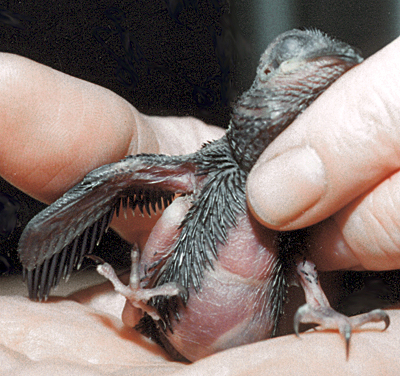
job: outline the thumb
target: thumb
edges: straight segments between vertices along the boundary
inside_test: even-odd
[[[397,61],[400,51],[400,37],[392,43],[338,80],[319,98],[281,135],[265,150],[250,173],[247,184],[247,194],[249,206],[257,218],[268,227],[279,230],[292,230],[312,225],[330,216],[384,180],[400,168],[400,128],[398,122],[400,118],[400,74]]]

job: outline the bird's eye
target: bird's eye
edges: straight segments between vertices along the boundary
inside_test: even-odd
[[[280,68],[279,67],[281,62],[276,59],[274,59],[273,61],[272,59],[271,65],[273,68],[274,69]]]
[[[265,74],[267,75],[272,71],[268,68],[266,68],[264,71]]]
[[[298,56],[301,53],[308,41],[304,36],[294,35],[290,35],[285,38],[280,44],[277,48],[276,55],[275,59],[280,62],[286,61]]]

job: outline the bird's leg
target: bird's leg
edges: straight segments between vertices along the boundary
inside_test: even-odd
[[[376,309],[367,313],[353,317],[348,317],[334,310],[330,305],[320,285],[315,264],[305,259],[299,259],[297,262],[297,272],[300,283],[304,290],[307,303],[299,308],[296,313],[294,319],[294,329],[297,336],[299,336],[299,324],[315,323],[320,325],[324,329],[337,329],[345,339],[346,343],[346,353],[348,358],[350,338],[352,330],[360,327],[366,323],[384,321],[385,325],[384,331],[389,325],[390,319],[386,312],[380,309]]]
[[[131,257],[132,263],[129,283],[127,286],[122,283],[109,263],[105,263],[97,266],[97,271],[106,278],[113,284],[115,291],[123,295],[132,306],[138,309],[143,313],[145,312],[155,320],[159,320],[161,319],[155,308],[147,304],[150,299],[156,296],[175,296],[185,292],[184,288],[178,284],[173,282],[152,288],[145,289],[140,286],[139,265],[139,260],[140,258],[137,246],[133,246],[131,253]]]

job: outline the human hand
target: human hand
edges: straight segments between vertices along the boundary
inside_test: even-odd
[[[104,164],[115,162],[130,154],[145,153],[185,154],[196,151],[204,142],[221,137],[225,133],[222,129],[207,125],[193,118],[162,117],[152,117],[141,114],[129,103],[109,90],[62,73],[17,55],[0,53],[0,110],[2,137],[0,144],[0,175],[10,183],[35,198],[46,203],[51,203],[77,183],[90,171]],[[138,236],[134,217],[130,216],[127,221],[115,219],[112,224],[119,234],[129,241]],[[140,236],[144,240],[136,239],[139,243],[144,241],[155,220],[146,218],[140,221]]]
[[[400,53],[400,37],[385,48],[346,74],[336,82],[318,99],[280,136],[266,149],[251,172],[247,184],[248,202],[254,214],[267,227],[278,230],[291,230],[311,226],[311,257],[320,270],[352,269],[357,270],[387,270],[400,268],[400,155],[400,73],[398,67],[398,57]]]
[[[114,292],[112,286],[106,283],[76,293],[66,299],[50,297],[48,303],[36,303],[20,296],[0,296],[0,304],[2,308],[0,332],[0,352],[2,371],[15,375],[41,375],[46,374],[69,375],[129,375],[139,373],[146,368],[146,374],[179,376],[218,374],[223,370],[225,376],[235,376],[267,373],[275,375],[319,373],[325,375],[353,375],[356,369],[366,376],[380,374],[397,375],[400,352],[398,341],[400,333],[400,310],[390,310],[392,325],[383,334],[374,324],[352,335],[349,359],[346,361],[344,339],[335,331],[323,331],[303,333],[300,339],[293,334],[230,349],[190,364],[172,362],[159,346],[149,341],[134,330],[123,325],[120,316],[125,299]],[[91,274],[79,273],[71,283],[83,286]]]
[[[31,82],[22,83],[24,76],[30,70],[25,68],[15,77],[7,79],[17,80],[21,76],[19,85],[33,85],[32,82],[38,79],[42,87],[29,88],[21,93],[17,91],[18,97],[10,102],[15,106],[10,106],[13,111],[8,112],[8,117],[4,117],[9,127],[8,131],[17,134],[15,139],[6,141],[18,152],[17,156],[24,165],[25,169],[14,165],[19,173],[6,178],[11,182],[19,187],[23,186],[25,191],[47,202],[51,202],[76,182],[80,180],[87,172],[99,165],[117,160],[132,152],[169,152],[162,149],[168,147],[157,142],[152,144],[155,135],[153,131],[157,125],[161,127],[165,120],[157,118],[148,118],[135,112],[131,115],[132,108],[124,101],[119,98],[115,98],[113,94],[108,92],[109,97],[99,88],[80,81],[77,83],[76,79],[63,77],[57,85],[57,78],[47,76],[40,80],[40,72],[31,76]],[[222,366],[221,359],[225,359],[225,363],[233,364],[232,359],[239,359],[243,368],[239,369],[236,364],[233,368],[231,374],[240,374],[241,369],[246,375],[251,367],[257,367],[259,373],[268,368],[273,373],[284,368],[298,372],[316,369],[321,370],[321,365],[328,366],[330,371],[334,367],[328,364],[326,354],[330,354],[329,360],[343,359],[334,364],[335,370],[348,369],[348,365],[360,367],[365,366],[366,354],[371,362],[377,360],[381,367],[382,358],[377,356],[371,357],[369,352],[371,335],[376,339],[376,335],[385,340],[377,349],[385,349],[383,356],[387,359],[387,365],[391,359],[397,358],[397,348],[384,345],[396,343],[393,336],[398,325],[393,325],[383,334],[372,331],[358,334],[353,337],[350,364],[346,362],[344,348],[340,337],[336,333],[324,332],[319,334],[322,338],[321,342],[315,342],[315,336],[306,335],[305,339],[301,341],[293,336],[288,336],[227,351],[206,359],[187,367],[188,371],[218,369]],[[86,315],[94,320],[101,328],[88,329],[87,335],[79,336],[80,341],[87,340],[87,346],[83,346],[80,342],[76,341],[68,345],[74,350],[82,352],[82,348],[89,350],[94,347],[91,333],[102,334],[101,329],[105,327],[119,339],[126,338],[126,333],[118,328],[109,320],[101,314],[89,311]],[[76,305],[76,311],[69,311],[68,318],[61,314],[66,310],[61,307],[59,316],[55,316],[57,320],[57,339],[65,331],[66,336],[76,333],[81,334],[80,329],[75,330],[74,320],[82,317],[82,306]],[[55,339],[56,344],[49,342],[47,347],[32,346],[33,353],[28,355],[29,359],[44,359],[48,362],[54,358],[60,360],[59,348],[58,344],[62,342]],[[17,343],[17,345],[27,343],[35,344],[40,339],[40,335],[32,340],[29,335],[38,333],[37,327],[39,323],[47,322],[47,310],[41,319],[33,320],[25,316],[28,329],[21,331],[29,337],[27,342],[21,342],[19,338],[15,338],[15,332],[11,334]],[[43,88],[49,80],[48,99],[52,99],[58,97],[51,92],[51,85],[56,85],[61,96],[58,101],[50,102],[50,106],[46,108],[43,99],[38,98],[31,98],[32,94]],[[98,134],[97,123],[101,123],[105,129],[109,128],[104,125],[107,121],[111,129],[128,133],[119,140],[120,135],[113,132],[106,133],[102,139]],[[142,138],[150,142],[143,141],[145,146],[141,148],[141,137],[139,142],[135,141],[135,133],[131,130],[139,129],[141,124],[145,124],[150,121],[150,125],[137,133],[144,131]],[[84,137],[86,143],[79,143],[79,138],[75,138],[75,132],[69,128],[69,124],[77,124],[80,131],[80,137]],[[12,348],[13,352],[8,351],[5,356],[24,354],[30,351],[26,349]],[[7,166],[14,166],[10,156],[7,163],[0,162],[1,175],[7,170]],[[65,163],[61,158],[60,166],[54,164],[60,155],[66,159],[71,149],[76,152]],[[96,339],[95,344],[109,344],[109,335],[108,331],[102,338]],[[83,366],[94,367],[92,359],[96,359],[91,352],[88,360]],[[82,108],[80,112],[75,102],[86,102],[86,115]],[[68,116],[57,115],[62,111],[51,111],[58,108],[54,105],[59,104]],[[38,307],[37,303],[27,302],[22,302],[23,308],[16,311],[21,312],[26,305]],[[36,144],[29,149],[29,143],[26,143],[26,134],[30,135],[28,140],[35,140]],[[114,143],[114,147],[103,149],[101,147],[103,142]],[[12,300],[7,312],[11,312],[16,309],[15,300]],[[38,131],[30,129],[33,124],[37,127],[46,123],[48,125]],[[53,167],[60,167],[58,175],[50,175]],[[7,92],[2,91],[3,112],[9,107],[5,106],[4,97]],[[12,325],[3,325],[3,331],[15,327]],[[260,351],[267,359],[260,362],[254,360],[260,360]],[[36,173],[32,166],[41,169],[44,173]],[[89,141],[97,145],[93,149],[88,146]],[[90,108],[89,118],[93,121],[84,121]],[[163,137],[162,140],[168,145],[170,138]],[[224,132],[216,129],[216,133],[222,133],[211,138],[217,138]],[[179,153],[186,153],[192,150],[179,149]],[[179,142],[179,148],[186,148],[184,142]],[[78,94],[76,96],[62,95],[69,92]],[[65,355],[73,354],[67,346]],[[76,150],[81,151],[84,155],[77,157]],[[45,142],[50,133],[50,138],[53,142],[46,143]],[[84,315],[84,328],[89,327]],[[287,352],[293,350],[291,357],[287,358]],[[16,64],[15,60],[10,68],[15,70]],[[42,74],[50,73],[45,67],[40,67],[45,70]],[[114,349],[105,346],[112,354]],[[8,93],[13,93],[8,83]],[[67,365],[69,368],[71,360],[67,358]],[[62,75],[57,72],[51,71],[53,75]],[[110,106],[111,101],[115,100],[115,106]],[[91,101],[82,98],[89,95]],[[49,303],[49,307],[55,307],[55,303]],[[42,156],[42,152],[49,157],[47,159]],[[365,340],[360,342],[361,336],[365,336]],[[26,103],[30,104],[29,109],[25,108]],[[389,340],[383,336],[392,335]],[[319,357],[313,352],[319,350]],[[12,314],[11,318],[15,321],[16,316]],[[177,151],[173,146],[169,151]],[[115,148],[120,151],[114,155]],[[45,147],[49,147],[49,151],[44,151]],[[35,361],[32,367],[38,367]],[[66,111],[68,107],[72,109],[70,112]],[[128,151],[120,146],[125,145]],[[79,350],[76,349],[76,344],[79,344]],[[195,126],[203,126],[196,122]],[[53,124],[61,124],[58,128]],[[64,126],[71,131],[66,132]],[[84,127],[83,124],[88,124],[88,128]],[[25,158],[20,158],[21,152]],[[164,131],[171,131],[168,127]],[[374,369],[369,366],[368,371]],[[61,147],[61,152],[56,150]],[[80,358],[79,365],[83,362]],[[299,367],[299,361],[303,361]],[[104,115],[106,120],[101,119]],[[6,152],[11,149],[5,148]],[[98,162],[92,163],[93,159]],[[85,86],[81,89],[79,85]],[[103,305],[109,307],[108,303]],[[110,363],[113,358],[111,354]],[[93,108],[88,104],[92,103]],[[72,141],[72,144],[65,141]],[[98,105],[93,106],[93,102]],[[122,126],[122,131],[118,128]],[[60,131],[65,132],[60,135]],[[28,180],[28,184],[23,183]],[[144,366],[139,364],[139,368]],[[105,105],[109,106],[106,110]],[[23,87],[18,89],[22,91]],[[91,137],[94,133],[95,137]]]

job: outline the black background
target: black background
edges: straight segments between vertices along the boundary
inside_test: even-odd
[[[305,27],[318,28],[361,49],[365,56],[369,56],[396,37],[397,1],[289,0],[274,1],[182,0],[96,1],[88,2],[66,1],[14,1],[0,2],[0,51],[19,54],[63,72],[109,88],[123,97],[147,114],[173,115],[193,115],[213,124],[224,126],[228,123],[231,104],[235,97],[248,87],[252,81],[259,56],[270,41],[280,33],[291,28]]]

